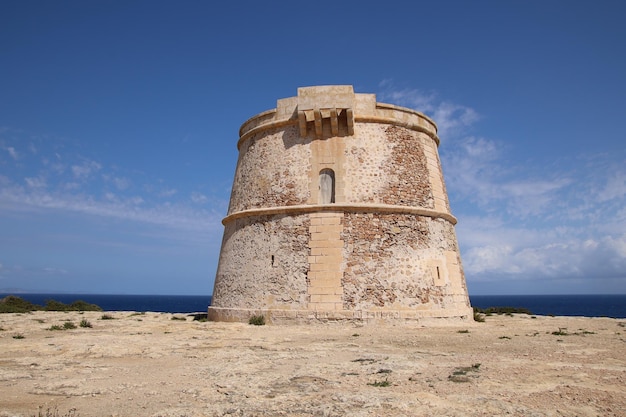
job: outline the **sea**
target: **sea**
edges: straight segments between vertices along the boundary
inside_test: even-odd
[[[484,309],[491,307],[507,307],[524,308],[536,315],[575,316],[626,318],[626,294],[616,295],[469,295],[472,306]],[[44,305],[47,300],[54,300],[68,304],[80,300],[100,306],[104,311],[126,311],[149,312],[185,313],[206,312],[211,302],[211,296],[207,295],[170,296],[166,295],[113,295],[91,294],[42,294],[20,293],[14,294],[35,304]],[[10,294],[0,293],[0,299]]]

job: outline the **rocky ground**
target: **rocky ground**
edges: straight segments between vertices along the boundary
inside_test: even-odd
[[[549,317],[520,315],[486,317],[486,322],[431,328],[401,325],[383,326],[330,323],[305,326],[253,326],[246,324],[199,322],[184,314],[114,312],[109,313],[74,313],[36,312],[28,314],[0,314],[0,417],[17,416],[363,416],[626,416],[626,319]],[[50,330],[54,325],[64,330]],[[102,320],[104,314],[114,317]]]

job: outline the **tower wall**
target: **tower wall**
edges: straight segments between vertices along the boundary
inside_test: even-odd
[[[247,321],[251,315],[263,314],[271,322],[345,319],[369,321],[378,319],[424,321],[442,318],[468,320],[472,315],[454,229],[455,219],[451,214],[437,150],[439,141],[434,122],[418,112],[392,105],[377,103],[373,94],[354,94],[351,85],[299,88],[297,97],[278,100],[277,108],[257,115],[242,125],[238,144],[239,155],[228,214],[224,221],[225,229],[209,318],[216,320]]]

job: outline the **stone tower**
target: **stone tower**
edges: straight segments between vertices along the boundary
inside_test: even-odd
[[[211,305],[208,311],[210,320],[247,322],[250,316],[263,314],[269,322],[302,322],[318,320],[392,320],[425,322],[441,319],[470,320],[472,315],[454,227],[456,220],[450,210],[437,149],[439,142],[435,123],[425,115],[409,109],[376,102],[375,94],[355,94],[351,86],[299,87],[297,96],[278,100],[276,108],[256,115],[242,125],[238,144],[239,153],[228,213],[223,222],[225,228]]]

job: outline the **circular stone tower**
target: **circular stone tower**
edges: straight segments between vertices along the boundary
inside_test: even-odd
[[[208,311],[209,319],[223,321],[247,321],[252,315],[264,315],[268,322],[304,322],[318,320],[393,320],[425,322],[442,319],[471,320],[472,315],[454,227],[456,220],[451,214],[437,150],[439,142],[435,123],[425,115],[409,109],[376,102],[375,94],[355,94],[351,86],[299,87],[297,97],[278,100],[277,108],[254,116],[242,125],[238,145],[239,153],[228,213],[223,222],[225,228],[211,305]]]

